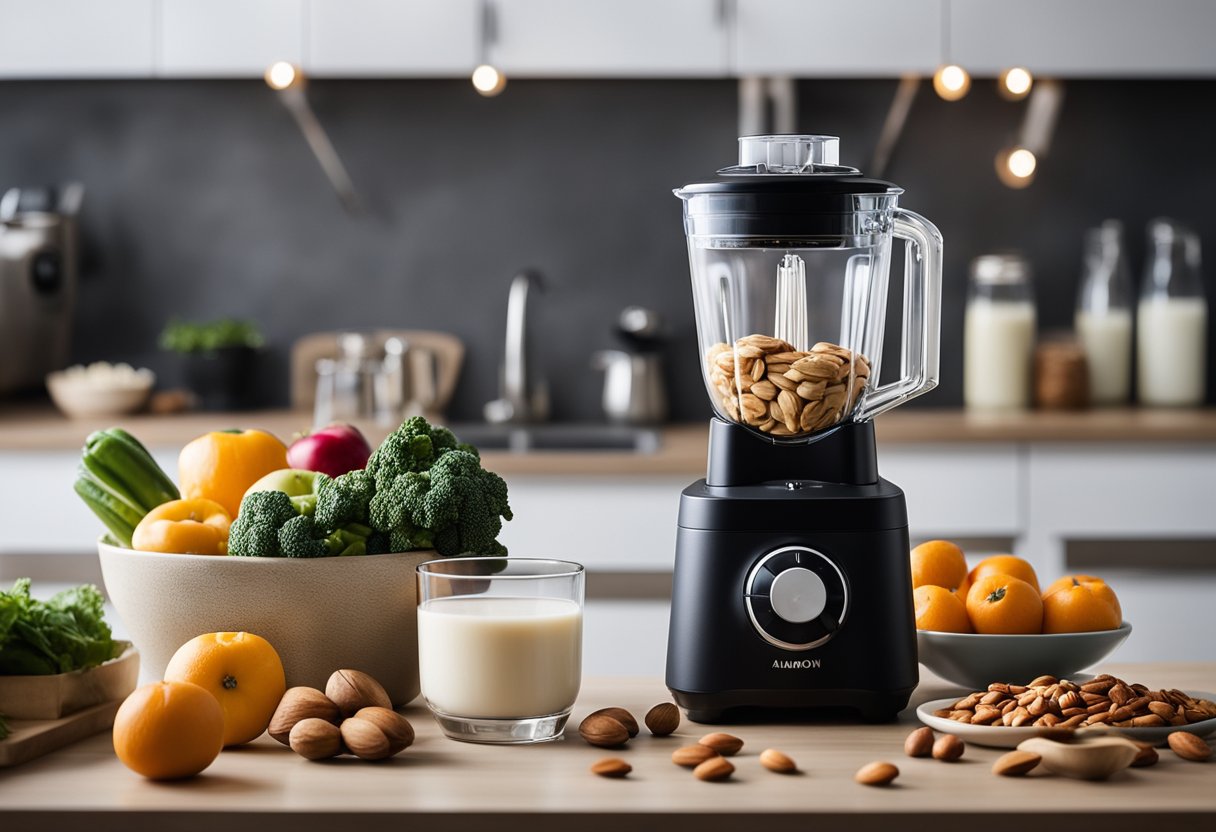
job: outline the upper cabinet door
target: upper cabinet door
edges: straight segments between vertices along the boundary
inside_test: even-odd
[[[724,76],[728,71],[728,5],[720,0],[494,0],[493,11],[495,38],[488,57],[509,76],[601,77],[675,77]]]
[[[168,77],[259,77],[272,62],[283,60],[299,64],[302,58],[303,40],[304,0],[160,0],[159,30],[160,44],[157,74]]]
[[[311,0],[309,7],[308,46],[305,67],[310,73],[319,76],[466,76],[476,66],[480,18],[478,2],[473,0]]]
[[[153,25],[153,0],[14,0],[0,0],[0,77],[48,78],[53,77],[147,77],[152,73],[154,44]]]
[[[739,75],[775,74],[797,76],[890,77],[908,72],[931,73],[941,61],[942,0],[870,0],[865,3],[844,3],[839,0],[736,0],[734,55],[734,72]]]
[[[1210,76],[1216,73],[1216,2],[1209,0],[1020,0],[1016,3],[1005,0],[957,0],[951,4],[951,36],[955,60],[974,73],[995,74],[1011,66],[1025,66],[1035,72],[1066,77]]]

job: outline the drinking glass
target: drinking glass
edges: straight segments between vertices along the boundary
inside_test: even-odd
[[[581,684],[582,612],[584,597],[584,569],[578,563],[546,559],[487,557],[445,559],[426,562],[417,567],[419,591],[418,628],[420,682],[424,700],[449,738],[470,742],[519,744],[549,741],[561,736]]]

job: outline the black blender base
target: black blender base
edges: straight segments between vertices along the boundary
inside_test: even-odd
[[[838,690],[737,690],[708,693],[672,691],[676,703],[686,710],[689,720],[699,723],[718,724],[733,722],[771,721],[775,716],[786,722],[791,716],[805,718],[811,709],[854,713],[867,722],[891,722],[907,706],[914,688],[894,691]]]

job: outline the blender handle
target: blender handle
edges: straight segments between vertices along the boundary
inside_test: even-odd
[[[864,399],[855,417],[858,421],[872,418],[936,387],[939,379],[941,277],[942,273],[942,236],[934,225],[917,213],[895,208],[893,237],[906,241],[901,361],[901,377],[896,381],[875,387]]]

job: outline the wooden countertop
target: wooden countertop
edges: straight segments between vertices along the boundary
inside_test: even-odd
[[[979,413],[960,410],[901,409],[878,418],[877,431],[882,445],[953,444],[1026,442],[1063,443],[1216,443],[1216,408],[1201,409],[1159,410],[1129,408],[1080,412]],[[77,450],[90,431],[118,423],[153,447],[175,448],[209,430],[240,425],[263,428],[286,439],[309,426],[308,413],[284,410],[237,413],[197,413],[169,416],[138,415],[116,419],[69,420],[49,407],[0,408],[0,450],[52,451]],[[581,474],[610,475],[665,474],[694,475],[704,472],[707,430],[704,422],[664,427],[659,449],[654,453],[539,451],[519,454],[484,451],[487,466],[504,474]],[[388,428],[370,423],[360,425],[374,445],[387,434]]]
[[[147,782],[120,766],[105,733],[0,775],[0,827],[8,829],[181,829],[262,830],[290,822],[293,832],[355,828],[361,830],[552,830],[693,829],[697,832],[791,827],[793,823],[861,830],[897,828],[976,831],[1063,829],[1078,824],[1105,832],[1151,828],[1216,828],[1216,763],[1192,764],[1164,749],[1156,767],[1126,770],[1105,783],[1080,782],[1037,772],[1020,779],[994,777],[989,768],[1002,751],[969,745],[962,760],[952,764],[903,756],[902,743],[915,721],[910,708],[892,725],[860,725],[833,719],[795,725],[747,724],[727,729],[746,740],[730,783],[703,783],[670,762],[670,751],[714,729],[685,722],[672,738],[654,738],[644,733],[619,752],[592,748],[579,739],[573,726],[589,711],[611,704],[626,707],[639,716],[652,704],[669,698],[660,680],[587,680],[564,741],[530,747],[488,747],[447,741],[420,705],[404,710],[417,730],[417,742],[395,759],[373,765],[345,757],[325,763],[309,763],[265,736],[245,748],[227,751],[199,778],[177,783]],[[1178,663],[1149,665],[1110,665],[1109,672],[1156,687],[1216,690],[1216,663]],[[869,788],[852,782],[853,772],[872,759],[894,761],[902,773],[893,788]],[[758,752],[772,746],[794,756],[803,773],[777,776],[758,765]],[[622,756],[634,767],[627,780],[608,780],[590,774],[587,767],[603,756]],[[913,704],[952,693],[939,680],[923,680]]]

